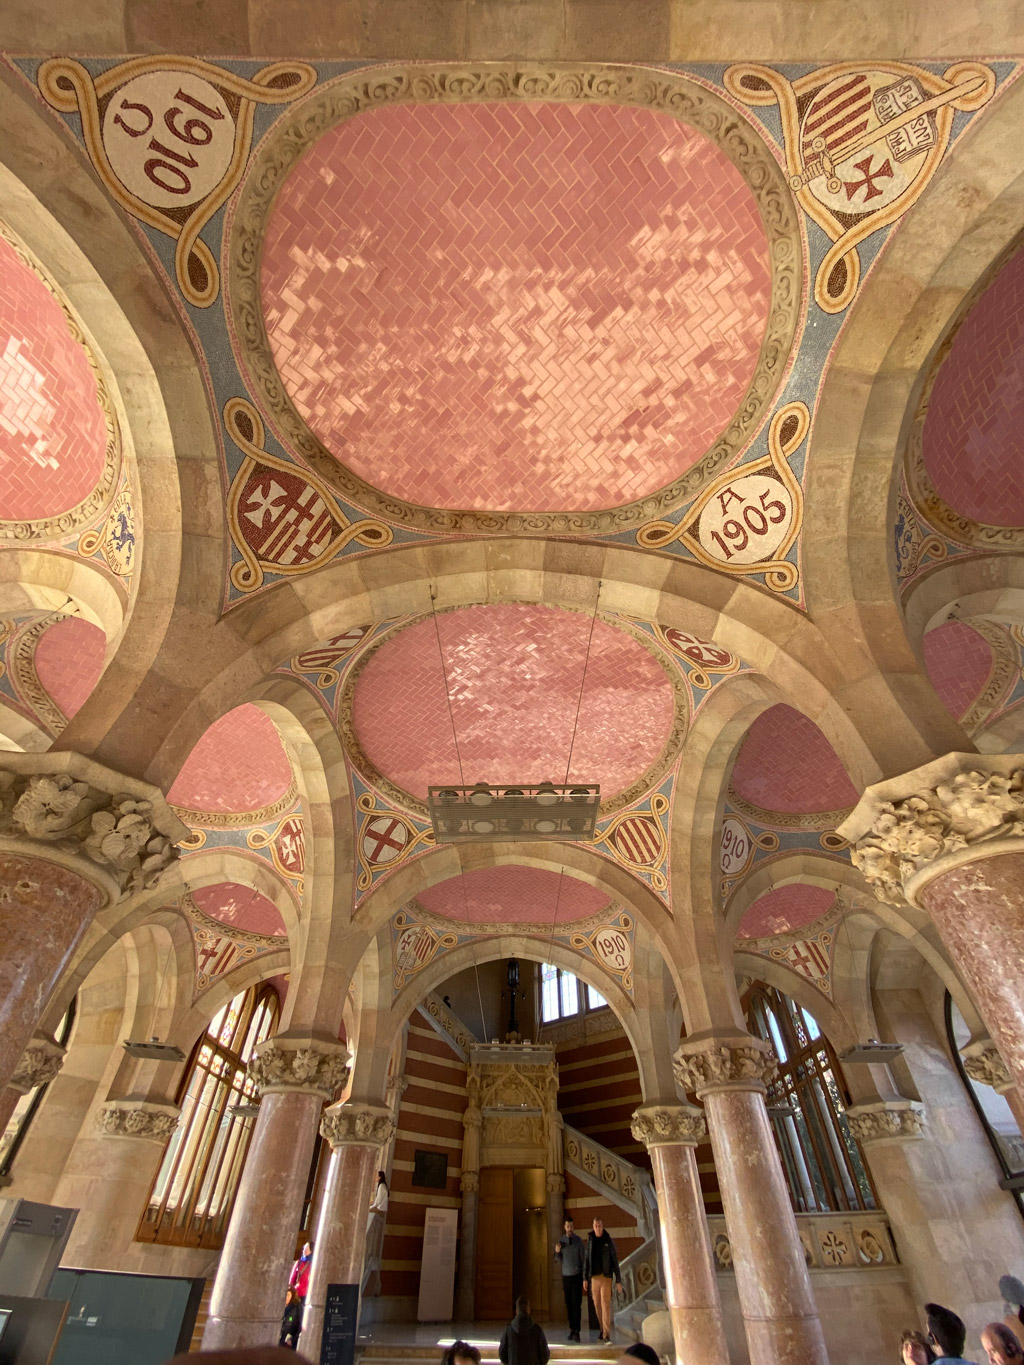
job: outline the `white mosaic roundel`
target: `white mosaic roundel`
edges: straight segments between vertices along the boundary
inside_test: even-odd
[[[609,926],[600,930],[593,938],[594,952],[600,962],[610,971],[620,974],[628,970],[632,963],[632,947],[626,933],[616,926]]]
[[[769,559],[787,536],[794,513],[792,496],[779,479],[759,473],[740,477],[709,500],[700,517],[698,536],[701,546],[711,557],[724,563],[753,564]]]
[[[105,152],[115,174],[129,192],[153,208],[168,209],[191,205],[205,198],[224,178],[232,159],[236,126],[223,97],[212,84],[190,73],[159,71],[135,77],[118,90],[109,101],[103,117],[102,135]]]
[[[720,846],[720,863],[722,875],[732,877],[744,872],[750,861],[753,847],[749,833],[742,823],[732,817],[727,817],[723,822]]]

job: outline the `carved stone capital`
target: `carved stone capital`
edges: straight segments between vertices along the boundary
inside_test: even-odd
[[[852,843],[851,857],[879,899],[898,904],[905,900],[917,905],[916,894],[920,887],[946,868],[1007,849],[991,847],[995,841],[1024,839],[1024,767],[1019,756],[950,754],[913,772],[868,788],[859,804],[836,831]]]
[[[632,1116],[631,1131],[634,1138],[648,1148],[666,1145],[683,1145],[696,1146],[707,1137],[707,1126],[703,1111],[693,1106],[676,1104],[651,1106],[637,1109]]]
[[[189,830],[170,809],[160,791],[149,784],[117,774],[76,753],[3,754],[0,760],[0,838],[45,845],[66,855],[88,859],[113,881],[122,897],[153,886],[179,854],[174,843],[188,837]]]
[[[994,1043],[990,1038],[983,1038],[971,1043],[961,1050],[961,1056],[965,1072],[973,1081],[993,1087],[997,1092],[1002,1093],[1011,1088],[1015,1082]]]
[[[479,1189],[479,1172],[465,1172],[461,1175],[460,1184],[460,1188],[463,1193],[476,1193]]]
[[[347,1044],[340,1042],[333,1043],[313,1038],[293,1038],[282,1035],[265,1041],[256,1048],[248,1066],[248,1073],[262,1093],[289,1091],[307,1091],[321,1094],[331,1100],[348,1078],[350,1067],[350,1054]]]
[[[396,1124],[391,1112],[381,1108],[344,1102],[330,1107],[324,1113],[320,1128],[321,1133],[334,1149],[347,1145],[382,1146],[389,1142],[396,1129]]]
[[[926,1115],[923,1105],[918,1102],[907,1099],[860,1104],[846,1109],[846,1115],[853,1137],[862,1144],[883,1139],[900,1139],[921,1138],[925,1135]]]
[[[108,1101],[96,1113],[96,1125],[100,1132],[108,1136],[147,1139],[163,1143],[169,1139],[179,1125],[180,1113],[175,1105],[128,1099]]]
[[[546,1188],[549,1195],[552,1194],[564,1195],[565,1189],[565,1180],[563,1175],[551,1173],[546,1177]]]
[[[47,1084],[54,1079],[62,1067],[66,1050],[54,1040],[43,1035],[36,1035],[30,1042],[17,1065],[8,1084],[10,1088],[24,1094],[41,1085]]]
[[[727,1040],[711,1039],[686,1040],[678,1048],[674,1058],[674,1071],[677,1082],[687,1093],[694,1093],[699,1097],[710,1091],[728,1089],[759,1090],[764,1092],[767,1084],[777,1072],[777,1061],[770,1044],[750,1035]]]

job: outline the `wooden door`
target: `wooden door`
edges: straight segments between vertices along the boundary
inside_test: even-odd
[[[507,1320],[512,1316],[513,1298],[513,1171],[507,1168],[485,1167],[480,1170],[475,1287],[475,1319],[479,1321]]]

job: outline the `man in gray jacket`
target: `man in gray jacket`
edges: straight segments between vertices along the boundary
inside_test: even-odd
[[[503,1365],[548,1365],[550,1352],[543,1329],[531,1318],[529,1300],[523,1295],[516,1300],[516,1316],[503,1332],[499,1347],[499,1358]]]
[[[568,1338],[569,1342],[580,1342],[584,1260],[585,1250],[582,1240],[575,1234],[573,1218],[567,1216],[564,1222],[564,1232],[555,1246],[554,1254],[561,1264],[562,1284],[569,1329]]]

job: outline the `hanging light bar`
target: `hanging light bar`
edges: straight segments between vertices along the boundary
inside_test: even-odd
[[[180,1062],[185,1060],[185,1052],[177,1045],[159,1042],[155,1036],[148,1041],[136,1040],[125,1040],[123,1046],[126,1054],[139,1059],[155,1061],[171,1061]]]
[[[458,786],[452,784],[428,787],[428,807],[436,842],[556,840],[591,842],[594,836],[600,801],[600,784],[556,784],[546,782],[535,784]]]
[[[857,1043],[839,1054],[839,1060],[844,1064],[874,1064],[891,1062],[904,1051],[903,1045],[898,1043],[885,1043],[870,1037],[866,1042]]]

